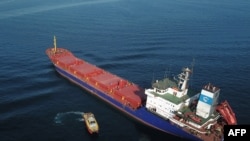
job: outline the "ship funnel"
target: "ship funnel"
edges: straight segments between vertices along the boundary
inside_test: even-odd
[[[214,113],[216,106],[218,103],[219,99],[220,89],[217,87],[216,87],[209,83],[210,84],[205,85],[200,94],[198,102],[196,109],[196,113],[197,115],[202,117],[203,118],[207,118]]]

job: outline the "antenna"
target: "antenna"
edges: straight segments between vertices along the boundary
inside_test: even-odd
[[[164,78],[167,78],[168,74],[168,70],[166,69],[164,73]]]
[[[170,66],[168,69],[167,67],[164,75],[164,78],[168,78],[170,76],[171,68]]]
[[[153,72],[153,76],[151,84],[152,86],[155,80],[154,75],[154,74]]]
[[[191,64],[191,73],[192,71],[190,78],[190,86],[192,86],[193,80],[194,68],[195,62],[195,58],[193,58],[193,60]]]
[[[195,63],[195,59],[193,57],[193,60],[191,64],[191,70],[193,73]]]

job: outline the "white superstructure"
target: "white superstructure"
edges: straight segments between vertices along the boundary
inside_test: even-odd
[[[153,113],[165,119],[169,122],[177,127],[181,128],[185,131],[198,137],[203,140],[209,141],[214,140],[222,140],[223,134],[223,128],[225,124],[234,125],[237,123],[235,115],[227,101],[219,103],[220,89],[211,84],[212,83],[207,84],[197,93],[188,87],[188,83],[190,75],[192,72],[192,70],[188,68],[184,68],[182,73],[178,74],[178,79],[172,78],[166,78],[162,80],[157,80],[152,84],[152,88],[146,89],[145,93],[147,96],[146,104],[146,108]]]
[[[176,112],[181,109],[185,106],[189,106],[190,102],[194,101],[193,100],[198,98],[198,95],[191,95],[195,97],[190,98],[190,95],[188,95],[188,82],[191,71],[189,68],[184,68],[182,73],[178,75],[178,80],[170,80],[169,78],[165,78],[165,79],[160,81],[156,80],[157,81],[153,84],[153,88],[144,90],[146,95],[147,95],[146,108],[151,111],[165,118],[171,118],[175,113]]]

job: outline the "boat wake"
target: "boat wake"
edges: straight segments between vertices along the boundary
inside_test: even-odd
[[[57,113],[57,114],[54,119],[54,123],[62,125],[69,122],[75,122],[73,121],[83,122],[84,120],[82,116],[84,113],[85,112],[75,111],[68,111],[70,112]]]

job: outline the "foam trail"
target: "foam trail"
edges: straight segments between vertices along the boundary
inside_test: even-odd
[[[1,12],[0,15],[0,19],[4,19],[12,17],[17,17],[28,14],[32,14],[42,12],[54,10],[60,9],[73,7],[78,6],[88,5],[93,4],[101,4],[105,3],[116,2],[120,0],[96,0],[92,1],[92,0],[90,1],[86,1],[82,2],[72,3],[53,5],[46,5],[34,7],[24,8],[19,9],[15,10],[5,11],[7,12]]]
[[[71,112],[57,113],[57,114],[54,119],[54,122],[57,124],[63,124],[63,120],[64,121],[70,118],[74,118],[74,120],[82,122],[85,120],[82,118],[82,116],[84,113],[85,112],[75,111],[69,111]],[[76,116],[78,117],[75,117]]]

